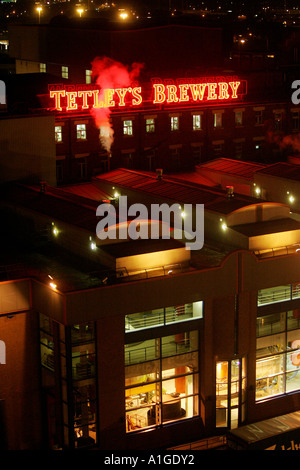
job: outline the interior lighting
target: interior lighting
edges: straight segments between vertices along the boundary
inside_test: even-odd
[[[80,9],[77,9],[77,11],[80,17],[81,17],[84,10],[82,8],[78,8]]]
[[[222,223],[221,227],[224,232],[227,228],[227,227],[226,223]]]
[[[93,242],[91,242],[90,246],[92,250],[95,250],[96,248],[96,244]]]
[[[117,198],[119,197],[119,193],[116,191],[115,190],[114,197]]]

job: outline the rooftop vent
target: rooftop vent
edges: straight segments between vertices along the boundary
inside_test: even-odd
[[[226,190],[227,198],[230,199],[234,197],[234,187],[229,185],[227,187],[226,185]]]
[[[163,175],[163,169],[156,169],[156,176],[157,180],[161,180]]]

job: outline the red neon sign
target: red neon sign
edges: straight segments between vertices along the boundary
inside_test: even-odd
[[[107,108],[121,108],[127,106],[140,106],[146,100],[149,104],[149,100],[153,105],[171,104],[187,104],[191,105],[196,104],[218,102],[230,102],[239,99],[246,93],[245,88],[245,81],[235,80],[230,81],[222,81],[195,83],[166,84],[162,83],[153,83],[149,98],[144,99],[142,87],[115,88],[109,88],[101,90],[92,84],[90,88],[82,86],[85,89],[77,89],[74,87],[63,88],[58,86],[49,86],[50,90],[50,98],[54,100],[54,107],[56,111],[68,111]]]

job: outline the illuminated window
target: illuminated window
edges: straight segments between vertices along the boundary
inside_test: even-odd
[[[300,320],[299,309],[295,310],[257,317],[257,323],[256,366],[256,400],[271,398],[276,395],[289,393],[300,389],[300,359]]]
[[[86,124],[77,124],[76,127],[77,136],[77,140],[86,140]]]
[[[222,114],[224,113],[220,112],[214,112],[214,128],[221,128],[222,126]]]
[[[247,387],[246,364],[245,358],[241,358],[228,361],[221,361],[216,363],[216,427],[227,427],[231,429],[237,428],[239,426],[245,421],[246,415],[246,393]]]
[[[175,131],[179,130],[179,117],[177,116],[171,116],[171,131]]]
[[[46,64],[44,63],[40,63],[40,73],[46,73]]]
[[[193,115],[193,129],[194,131],[201,130],[201,115]]]
[[[90,70],[86,70],[85,72],[86,84],[90,84],[92,81],[92,71]]]
[[[62,142],[62,126],[55,126],[55,142],[57,143]]]
[[[271,304],[279,302],[292,300],[300,298],[300,286],[299,282],[294,284],[290,284],[278,286],[260,290],[258,292],[257,301],[257,305],[259,306],[267,304]]]
[[[198,331],[189,331],[174,335],[149,339],[144,342],[125,344],[125,393],[126,427],[127,432],[137,431],[171,422],[194,417],[199,414],[198,348]]]
[[[62,66],[61,70],[62,72],[62,78],[68,79],[69,78],[69,74],[68,67],[66,66]]]
[[[292,130],[295,131],[299,131],[300,129],[300,118],[299,111],[293,111],[292,114]]]
[[[235,114],[235,126],[237,126],[238,127],[243,125],[243,112],[241,111],[236,111]]]
[[[146,133],[154,133],[155,131],[155,122],[154,118],[148,118],[150,119],[146,119]]]
[[[123,123],[123,135],[132,136],[133,134],[133,121],[131,120],[124,120]]]
[[[255,113],[255,125],[262,125],[263,123],[263,111],[261,108],[260,110],[256,110]]]
[[[134,330],[147,329],[152,327],[165,325],[176,322],[198,320],[203,317],[203,304],[202,300],[197,302],[171,307],[162,308],[144,312],[126,315],[125,320],[125,332],[131,332]]]

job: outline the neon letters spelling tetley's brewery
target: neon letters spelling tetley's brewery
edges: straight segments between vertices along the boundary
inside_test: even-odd
[[[150,88],[148,87],[144,90],[141,86],[137,86],[120,88],[111,88],[101,89],[96,85],[74,85],[69,86],[55,85],[49,85],[49,93],[52,100],[52,107],[57,111],[88,110],[86,109],[137,107],[143,104],[164,105],[192,105],[204,103],[225,102],[230,102],[240,100],[246,93],[246,81],[234,79],[197,82],[188,80],[169,83],[169,81],[153,82]]]

